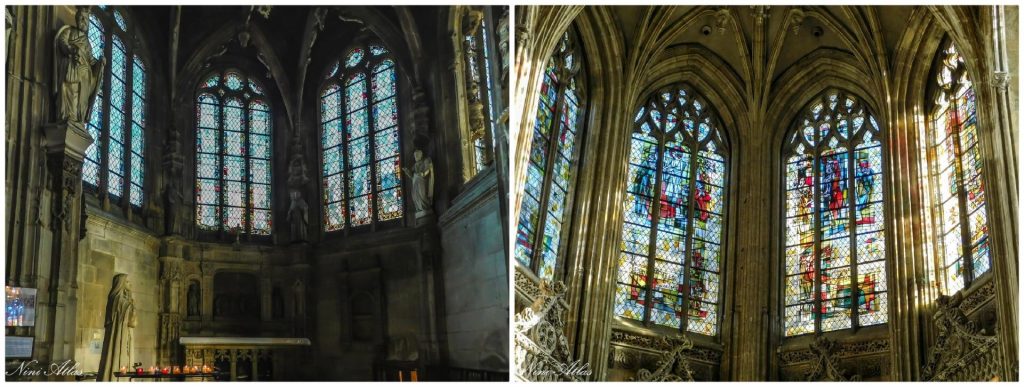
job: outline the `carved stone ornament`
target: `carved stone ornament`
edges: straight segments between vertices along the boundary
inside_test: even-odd
[[[676,339],[662,338],[663,345],[672,347],[672,349],[663,353],[662,358],[657,364],[657,367],[652,371],[645,369],[640,369],[634,381],[668,382],[694,381],[692,368],[690,368],[689,361],[685,353],[693,348],[693,343],[685,336]]]
[[[839,359],[836,342],[824,336],[818,336],[810,346],[810,350],[815,354],[816,359],[810,371],[806,376],[806,381],[858,381],[861,379],[860,375],[855,375],[849,378],[844,377],[846,371],[838,367]]]
[[[922,369],[922,379],[934,381],[987,381],[997,374],[1002,362],[998,349],[997,337],[988,335],[986,331],[977,327],[974,322],[970,321],[960,308],[963,299],[962,292],[952,296],[940,296],[938,300],[938,310],[934,317],[934,321],[938,336],[929,356],[927,363]]]
[[[569,372],[578,367],[578,361],[572,360],[564,330],[565,326],[563,316],[567,309],[564,299],[565,285],[560,282],[541,281],[540,293],[532,305],[514,316],[514,359],[516,372],[515,379],[522,381],[584,381],[583,373]]]
[[[80,162],[74,160],[68,157],[55,157],[50,160],[60,161],[59,168],[51,162],[52,173],[56,174],[56,182],[54,190],[56,194],[55,210],[53,212],[53,221],[51,224],[51,229],[55,230],[59,227],[63,226],[64,231],[70,231],[74,200],[77,194],[78,188],[80,184],[82,167]]]

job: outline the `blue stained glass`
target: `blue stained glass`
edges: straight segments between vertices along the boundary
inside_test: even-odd
[[[345,124],[345,128],[347,128],[346,138],[349,139],[365,136],[369,131],[367,114],[369,112],[365,109],[361,109],[353,113],[349,113],[346,117]]]
[[[345,60],[345,67],[350,68],[354,67],[359,64],[362,60],[364,56],[364,52],[361,48],[356,48],[351,51],[348,55]]]
[[[399,186],[401,182],[400,177],[398,158],[397,157],[377,162],[377,179],[378,183],[376,188],[379,191],[387,190]]]
[[[104,34],[105,34],[102,24],[95,14],[90,14],[90,24],[88,34],[89,41],[92,52],[91,52],[93,59],[98,59],[103,56],[105,44]]]
[[[369,137],[364,136],[350,141],[348,148],[348,165],[355,167],[363,166],[369,163],[370,159],[369,158]]]
[[[250,102],[250,125],[249,132],[257,134],[269,134],[271,131],[271,119],[268,106],[260,101]]]
[[[324,90],[321,100],[321,122],[324,123],[331,121],[337,118],[341,115],[341,101],[342,95],[340,86],[333,84]]]
[[[126,22],[125,20],[119,11],[115,10],[113,12],[114,19],[116,23],[120,28],[123,31],[127,29]]]
[[[395,97],[385,101],[376,103],[373,107],[374,122],[376,131],[396,126],[398,117]]]
[[[366,76],[362,73],[358,73],[348,78],[346,85],[346,112],[353,112],[367,105],[368,101],[366,87]]]
[[[398,128],[393,128],[378,132],[375,136],[376,154],[376,159],[380,160],[398,155],[399,153],[399,133]]]
[[[371,190],[370,184],[372,180],[372,176],[370,176],[370,170],[369,166],[364,166],[362,167],[358,167],[350,170],[348,179],[349,185],[348,195],[350,198],[370,194]]]
[[[370,211],[370,198],[366,195],[361,197],[349,199],[349,205],[350,223],[354,226],[358,226],[370,224],[372,220],[372,215]]]
[[[259,86],[257,82],[256,82],[251,79],[249,79],[248,83],[250,90],[254,93],[258,95],[260,95],[264,94],[263,88]]]
[[[325,78],[330,78],[335,76],[337,74],[340,67],[340,62],[336,62],[331,66],[331,70],[328,73],[327,77]]]
[[[240,75],[234,72],[228,72],[225,76],[225,84],[229,90],[240,91],[243,86],[243,81]]]
[[[396,94],[396,73],[390,60],[386,60],[376,67],[375,71],[378,71],[372,76],[373,92],[373,101],[380,101],[391,97]]]
[[[210,76],[209,76],[205,82],[204,83],[204,87],[210,88],[215,87],[220,84],[220,78],[219,74],[214,74]]]
[[[380,55],[385,54],[388,52],[384,47],[376,45],[370,45],[370,49],[371,55],[376,56]]]
[[[113,44],[111,66],[111,74],[118,79],[123,81],[127,79],[126,76],[127,67],[126,60],[126,48],[119,35],[114,34],[112,38]]]
[[[250,159],[249,181],[255,184],[270,184],[270,160]]]
[[[342,163],[341,147],[334,147],[336,148],[331,148],[324,151],[324,175],[328,176],[340,173],[343,166]]]

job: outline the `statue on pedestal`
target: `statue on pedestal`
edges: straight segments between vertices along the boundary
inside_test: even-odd
[[[76,14],[77,26],[65,25],[58,30],[55,41],[54,54],[55,62],[53,83],[58,123],[75,125],[81,127],[88,121],[91,108],[96,97],[103,77],[106,61],[104,57],[94,60],[92,56],[92,48],[88,36],[90,10],[88,6],[78,6]]]
[[[414,154],[415,164],[411,170],[407,168],[402,168],[402,171],[411,178],[412,186],[412,197],[416,210],[416,217],[426,216],[432,212],[433,187],[434,177],[432,161],[429,157],[425,157],[422,150],[415,150]]]
[[[108,297],[105,316],[105,331],[97,379],[99,381],[113,381],[113,372],[117,372],[123,367],[132,368],[132,332],[136,324],[135,308],[130,289],[130,283],[126,274],[121,273],[114,276],[112,287]]]

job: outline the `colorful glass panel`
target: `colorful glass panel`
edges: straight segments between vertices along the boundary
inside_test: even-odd
[[[574,178],[573,167],[576,157],[576,140],[581,120],[581,88],[575,79],[581,72],[578,67],[569,66],[564,58],[574,55],[574,39],[570,33],[563,36],[563,43],[550,59],[541,84],[537,116],[527,171],[524,194],[522,199],[517,231],[514,255],[519,263],[532,269],[542,279],[550,280],[555,277],[563,229],[567,228],[567,208]]]
[[[620,317],[710,336],[717,336],[719,320],[721,249],[723,233],[725,158],[722,138],[710,109],[704,109],[699,97],[688,86],[679,85],[652,95],[635,116],[629,159],[620,259],[615,314]]]
[[[203,88],[196,101],[197,158],[196,163],[196,220],[199,230],[235,232],[256,235],[270,235],[272,227],[271,206],[271,181],[272,127],[271,110],[267,103],[256,97],[263,92],[255,83],[244,74],[231,70],[225,74],[219,73],[213,75],[201,84]],[[246,84],[256,95],[241,93],[226,94],[229,90],[233,92],[241,91]],[[221,99],[216,95],[228,95]]]
[[[933,125],[933,146],[935,153],[933,172],[939,189],[936,195],[939,211],[940,255],[944,273],[946,293],[952,294],[968,286],[991,268],[990,259],[985,190],[982,177],[982,160],[977,140],[978,123],[975,93],[972,82],[968,79],[964,59],[951,42],[946,44],[940,54],[940,66],[936,75],[937,91]]]
[[[335,231],[350,226],[358,226],[401,218],[404,212],[401,175],[399,118],[397,96],[397,70],[393,59],[367,60],[364,48],[355,48],[344,58],[345,69],[333,69],[321,94],[320,109],[322,159],[322,184],[324,208],[324,225],[326,232]],[[374,58],[387,52],[378,46],[370,46],[370,53]]]
[[[798,119],[788,137],[784,171],[785,218],[784,223],[783,325],[786,336],[832,331],[887,322],[885,259],[882,202],[882,150],[877,123],[859,100],[839,90],[828,90],[810,103],[804,116]]]

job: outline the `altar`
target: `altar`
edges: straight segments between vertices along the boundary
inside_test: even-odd
[[[308,361],[308,351],[312,343],[306,338],[251,337],[180,337],[179,342],[184,349],[185,357],[185,365],[202,367],[208,365],[223,373],[223,380],[236,381],[301,380],[303,372],[310,364],[303,364]]]

